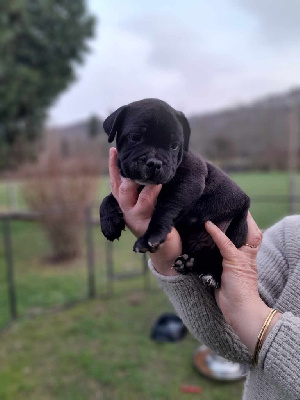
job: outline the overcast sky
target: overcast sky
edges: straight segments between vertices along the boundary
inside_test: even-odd
[[[66,91],[62,94],[50,111],[50,123],[55,125],[68,123],[87,118],[93,113],[105,117],[111,111],[124,104],[147,97],[156,97],[167,101],[174,107],[188,114],[212,110],[247,102],[266,94],[287,90],[300,84],[300,54],[299,47],[300,25],[299,21],[300,7],[300,0],[183,0],[88,0],[89,9],[98,17],[98,23],[96,37],[91,43],[91,51],[84,64],[77,69],[78,80]]]

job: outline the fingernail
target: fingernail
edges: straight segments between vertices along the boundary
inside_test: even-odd
[[[207,221],[204,223],[208,226],[213,226],[213,223],[211,221]]]

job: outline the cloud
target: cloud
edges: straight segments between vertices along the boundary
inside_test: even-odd
[[[194,30],[180,19],[170,13],[165,15],[159,14],[145,15],[141,15],[122,24],[121,28],[137,37],[144,40],[148,48],[147,60],[149,68],[170,74],[174,74],[178,77],[177,81],[169,89],[166,100],[173,98],[176,108],[191,109],[191,104],[196,106],[192,108],[206,108],[213,99],[216,87],[218,87],[223,79],[227,79],[230,75],[234,76],[239,68],[238,64],[230,56],[223,54],[218,54],[218,51],[212,51],[209,46],[209,39],[205,36],[201,36],[201,32]]]
[[[202,76],[209,80],[213,79],[214,75],[223,71],[226,72],[233,67],[232,63],[227,59],[207,50],[206,41],[201,38],[201,34],[192,30],[189,26],[184,24],[172,14],[165,15],[157,14],[152,15],[144,15],[129,21],[124,24],[124,28],[135,35],[144,39],[148,42],[149,49],[148,60],[149,64],[160,69],[167,71],[175,71],[181,74],[183,78],[189,81],[193,78],[201,79]]]
[[[177,2],[172,2],[172,6],[162,11],[158,0],[146,4],[132,0],[114,13],[118,3],[105,2],[106,14],[102,9],[100,30],[93,43],[93,50],[86,63],[78,69],[78,81],[64,93],[53,107],[51,113],[54,123],[70,122],[75,119],[83,119],[94,113],[104,116],[121,105],[146,97],[156,97],[165,100],[174,107],[187,113],[202,112],[248,101],[269,92],[285,90],[299,83],[299,75],[300,55],[298,51],[296,39],[300,32],[296,20],[300,10],[300,0],[288,0],[284,6],[282,0],[212,0],[208,2],[193,1],[194,8],[183,6],[179,8]],[[258,26],[261,34],[257,36]]]
[[[300,25],[299,21],[300,9],[300,0],[232,0],[234,3],[248,11],[255,17],[258,19],[260,34],[264,37],[271,43],[276,46],[291,45],[298,44],[298,40],[300,33]]]

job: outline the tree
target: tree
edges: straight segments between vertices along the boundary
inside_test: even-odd
[[[88,13],[84,0],[12,0],[1,3],[0,8],[0,147],[12,148],[18,140],[33,141],[39,136],[47,109],[57,97],[75,78],[74,66],[83,61],[83,56],[88,50],[87,40],[93,36],[95,23],[95,18]]]
[[[100,133],[101,129],[101,124],[102,126],[100,119],[95,115],[93,115],[89,118],[87,126],[88,133],[91,138],[94,138]]]
[[[209,156],[215,160],[221,162],[221,163],[226,161],[234,157],[236,153],[235,146],[234,142],[229,138],[222,135],[217,135],[211,142],[209,152]]]

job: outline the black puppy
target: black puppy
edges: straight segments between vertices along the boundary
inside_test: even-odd
[[[183,253],[175,262],[174,267],[179,273],[194,273],[207,285],[215,288],[220,286],[222,269],[222,258],[218,249],[205,229],[204,222],[210,220],[219,226],[238,248],[244,244],[247,232],[247,224],[246,220],[250,199],[224,172],[188,151],[190,132],[189,124],[184,114],[175,110],[166,103],[157,99],[144,99],[119,108],[104,121],[104,129],[108,136],[108,141],[112,142],[116,136],[116,145],[118,154],[117,163],[121,175],[140,184],[140,191],[144,185],[163,184],[156,206],[147,230],[144,235],[137,240],[134,246],[134,251],[143,253],[148,251],[155,252],[175,225],[182,239]],[[101,229],[106,238],[112,241],[120,237],[125,226],[122,211],[111,193],[103,201],[100,208]]]

